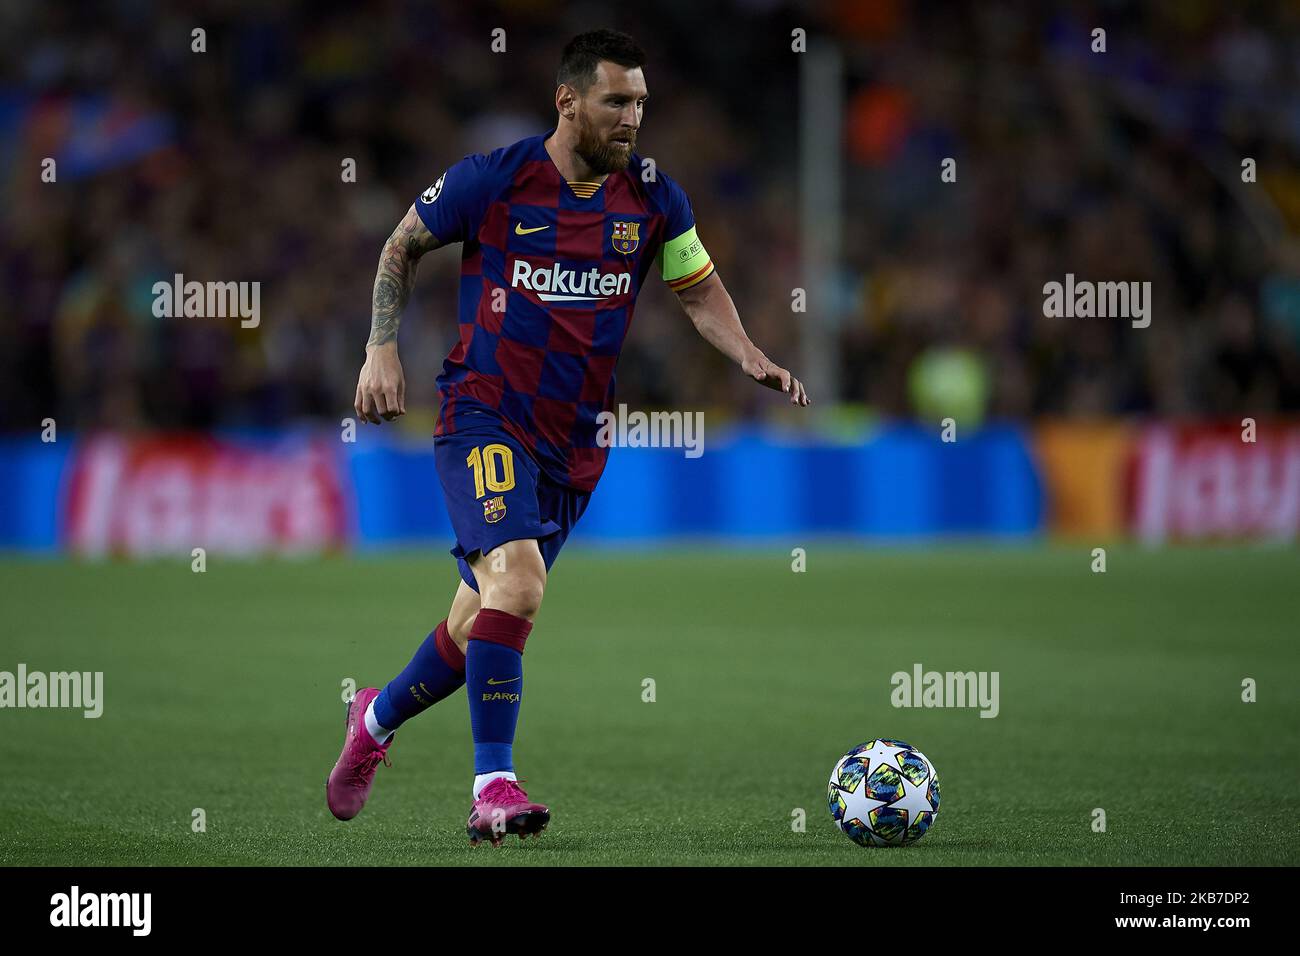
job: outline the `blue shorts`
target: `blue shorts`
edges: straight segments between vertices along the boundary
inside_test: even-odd
[[[521,444],[502,427],[488,424],[434,438],[435,462],[456,541],[450,553],[456,558],[461,577],[475,592],[479,589],[467,559],[513,540],[537,539],[547,570],[551,569],[567,537],[587,507],[591,494],[556,483],[547,477]]]

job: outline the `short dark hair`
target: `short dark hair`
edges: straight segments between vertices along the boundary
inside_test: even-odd
[[[564,47],[557,76],[557,84],[564,84],[583,94],[597,80],[597,64],[603,60],[628,68],[643,67],[645,62],[645,54],[632,37],[622,32],[606,29],[598,29],[580,34],[572,38]]]

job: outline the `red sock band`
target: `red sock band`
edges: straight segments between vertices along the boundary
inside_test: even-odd
[[[450,636],[446,619],[438,624],[435,630],[435,647],[441,657],[448,667],[455,671],[462,673],[465,671],[466,662],[463,654]]]
[[[522,618],[497,609],[481,609],[477,614],[469,636],[469,640],[481,640],[506,646],[512,648],[522,655],[526,640],[533,626],[532,622]]]

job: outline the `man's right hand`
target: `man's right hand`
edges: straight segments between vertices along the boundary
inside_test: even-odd
[[[396,339],[385,344],[366,347],[367,356],[359,377],[354,406],[360,421],[380,424],[382,420],[391,421],[405,413],[405,387],[403,370],[398,356]]]

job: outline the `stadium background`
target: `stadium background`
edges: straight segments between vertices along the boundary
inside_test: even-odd
[[[799,417],[736,378],[657,285],[644,294],[619,371],[619,399],[634,409],[704,410],[708,453],[693,464],[654,450],[620,454],[579,538],[837,531],[871,534],[1122,532],[1144,508],[1162,513],[1152,533],[1295,536],[1293,432],[1252,448],[1201,425],[1277,420],[1300,407],[1300,286],[1294,229],[1300,212],[1288,34],[1212,4],[965,9],[851,2],[796,9],[758,1],[733,7],[746,26],[720,44],[682,3],[623,17],[648,48],[656,94],[642,140],[648,153],[689,188],[702,233],[755,341],[807,376],[819,408]],[[5,32],[3,298],[0,307],[4,492],[14,507],[0,527],[0,545],[51,550],[77,534],[63,519],[80,439],[97,432],[337,430],[348,412],[378,248],[411,198],[453,160],[548,127],[549,97],[536,92],[564,39],[597,14],[585,6],[317,5],[306,24],[293,5],[215,5],[202,14],[213,46],[192,54],[185,5],[116,3],[90,21],[61,6],[14,8]],[[423,541],[448,532],[438,502],[425,492],[436,372],[451,343],[456,254],[427,260],[401,334],[412,415],[342,448],[337,500],[375,501],[365,484],[397,469],[397,511],[328,516],[350,543]],[[798,23],[817,48],[832,34],[842,82],[840,220],[802,314],[790,308],[801,279],[800,60],[789,49]],[[1066,275],[1153,283],[1157,321],[1139,331],[1120,321],[1044,318],[1041,285]],[[264,323],[248,330],[231,321],[154,318],[151,285],[179,272],[194,280],[262,282]],[[1135,484],[1134,460],[1174,455],[1173,477],[1230,459],[1229,477],[1194,482],[1185,496],[1164,477]],[[831,469],[833,505],[808,485],[727,481],[759,467]],[[203,495],[208,467],[179,446],[152,451]],[[1267,469],[1276,501],[1242,505],[1234,486],[1251,486],[1251,468]],[[1163,513],[1187,495],[1222,515],[1209,525]],[[1114,40],[1106,55],[1090,53],[1089,23],[1102,13]],[[507,53],[491,53],[478,39],[509,23]],[[943,416],[958,422],[958,448],[935,443]],[[59,162],[56,185],[29,175],[47,155]],[[1240,182],[1243,156],[1258,162],[1258,183]],[[54,419],[63,443],[40,442],[44,419]],[[957,159],[958,182],[940,182],[940,161]],[[1141,425],[1174,420],[1176,433],[1144,433]],[[127,508],[146,504],[138,488],[119,492]],[[357,182],[342,182],[340,163],[355,158]],[[915,480],[885,478],[906,462]],[[259,539],[252,549],[295,544]]]
[[[1300,118],[1297,10],[1288,4],[1008,4],[664,2],[640,10],[547,2],[493,4],[171,3],[120,0],[86,14],[68,4],[10,5],[0,16],[0,171],[5,207],[0,235],[0,549],[9,620],[1,665],[81,656],[148,694],[144,669],[230,682],[239,701],[302,653],[321,656],[318,687],[337,687],[342,660],[383,673],[401,661],[455,582],[430,450],[437,370],[452,341],[457,252],[428,256],[400,332],[409,415],[345,442],[379,248],[406,206],[454,160],[550,128],[553,73],[564,40],[599,23],[629,30],[647,50],[651,98],[638,147],[687,188],[704,239],[754,341],[805,379],[815,406],[802,415],[726,366],[657,283],[642,296],[619,370],[619,400],[632,408],[705,412],[705,452],[620,448],[557,570],[546,611],[575,647],[538,666],[537,680],[590,664],[594,606],[630,645],[632,665],[696,680],[693,667],[654,655],[654,619],[678,621],[672,648],[707,673],[744,634],[757,687],[795,680],[805,704],[776,706],[787,721],[823,721],[817,739],[772,737],[783,770],[764,784],[799,792],[875,721],[903,723],[882,692],[841,728],[824,678],[875,638],[907,636],[884,673],[921,661],[1025,672],[1043,685],[1018,700],[1045,740],[1007,716],[905,714],[941,768],[962,771],[971,796],[982,771],[966,753],[971,725],[992,724],[1032,752],[1018,772],[1038,773],[1069,738],[1081,756],[1139,725],[1158,735],[1168,772],[1184,773],[1188,728],[1220,741],[1252,732],[1197,705],[1190,725],[1179,693],[1235,701],[1237,676],[1270,670],[1293,702],[1249,727],[1271,728],[1250,759],[1295,761],[1295,539],[1300,526]],[[15,762],[47,747],[61,755],[32,781],[7,780],[0,860],[38,860],[70,832],[109,832],[86,860],[330,861],[301,846],[257,849],[297,805],[287,794],[233,843],[205,852],[114,816],[118,793],[83,806],[59,788],[104,756],[46,714],[28,736],[0,744]],[[1219,784],[1183,787],[1186,826],[1167,842],[1130,833],[1129,857],[1051,830],[1061,861],[1295,862],[1295,835],[1250,852],[1189,822]],[[1066,277],[1153,283],[1153,322],[1044,317],[1042,285]],[[178,273],[194,281],[260,281],[262,321],[153,317],[151,285]],[[1147,699],[1152,713],[1106,704],[1093,737],[1073,738],[1059,674]],[[741,840],[683,827],[662,852],[746,861],[805,861],[796,847],[748,857]],[[646,743],[665,791],[646,807],[690,804],[689,774],[727,760],[701,743],[682,763]],[[940,826],[929,839],[954,862],[1034,860],[1030,843],[946,843]],[[702,718],[744,736],[727,694],[673,713],[664,731],[692,734]],[[1124,568],[1123,597],[1087,597],[1098,545]],[[793,679],[775,658],[807,628],[826,644]],[[321,750],[319,723],[291,708],[280,714],[298,748]],[[205,592],[176,578],[201,546],[222,583]],[[1166,674],[1161,697],[1130,686],[1133,664]],[[377,650],[358,661],[355,629],[379,629]],[[535,697],[533,727],[570,728]],[[392,589],[386,602],[349,593],[350,581]],[[837,91],[818,108],[805,97],[814,82]],[[796,548],[809,557],[808,584],[790,570]],[[1106,27],[1108,51],[1091,53],[1093,27]],[[807,30],[808,53],[791,52],[793,29]],[[957,182],[940,181],[944,158],[957,159]],[[491,52],[492,29],[506,29],[507,52]],[[193,27],[206,29],[206,53],[191,52]],[[40,180],[44,158],[57,160],[57,182]],[[1242,182],[1242,158],[1257,163],[1257,182]],[[136,716],[173,727],[176,711]],[[1053,640],[1027,654],[1027,632]],[[1230,673],[1228,690],[1197,682]]]

